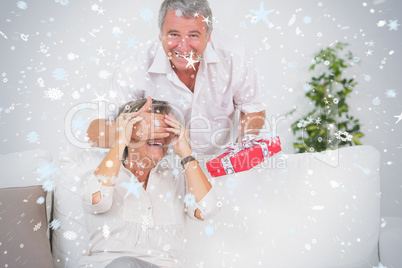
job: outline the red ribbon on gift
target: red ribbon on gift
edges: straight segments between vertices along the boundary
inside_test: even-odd
[[[216,177],[235,173],[248,170],[262,162],[277,153],[281,150],[279,137],[275,137],[268,139],[264,139],[256,135],[248,134],[242,137],[242,141],[239,143],[231,143],[225,149],[225,153],[206,163],[207,168],[212,177]]]

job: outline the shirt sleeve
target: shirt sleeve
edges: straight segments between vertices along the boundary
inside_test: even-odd
[[[194,202],[189,206],[185,207],[187,208],[186,212],[189,218],[193,219],[194,220],[200,221],[200,219],[196,218],[195,215],[195,210],[198,208],[201,212],[201,217],[204,221],[218,214],[220,211],[219,201],[217,196],[216,193],[212,187],[207,194],[198,202]]]
[[[111,207],[113,202],[113,195],[115,187],[104,186],[100,183],[95,175],[91,172],[84,175],[84,179],[82,185],[82,199],[84,208],[88,213],[97,214],[103,213],[108,211]],[[101,200],[98,204],[94,205],[92,203],[92,195],[100,191],[101,195]]]
[[[256,60],[245,56],[243,60],[241,65],[242,69],[240,75],[239,81],[235,84],[234,89],[234,95],[233,99],[236,110],[237,109],[244,113],[251,113],[260,112],[265,110],[265,105],[262,101],[262,88],[261,79],[257,65]]]

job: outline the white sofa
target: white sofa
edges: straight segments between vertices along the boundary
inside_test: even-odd
[[[379,173],[380,153],[370,145],[340,149],[323,154],[278,155],[251,170],[232,175],[210,179],[222,203],[221,213],[212,219],[201,223],[188,220],[186,244],[186,267],[208,268],[223,267],[345,267],[402,267],[402,218],[380,218],[380,178]],[[52,212],[50,234],[54,267],[75,267],[80,256],[88,251],[88,236],[85,226],[85,219],[79,196],[81,177],[89,168],[87,159],[97,158],[100,162],[106,151],[97,149],[73,149],[60,156],[58,168],[54,166],[48,152],[38,150],[0,156],[0,162],[9,178],[1,180],[0,188],[23,187],[34,184],[41,185],[51,177],[54,183],[53,202],[48,198],[46,205],[48,213]],[[7,248],[9,244],[3,237],[10,225],[0,214],[0,222],[2,227],[0,245],[0,266],[21,267],[21,261],[25,259],[25,265],[30,260],[21,248]],[[20,255],[17,261],[4,257],[7,250]],[[203,167],[210,156],[199,159]],[[30,237],[25,237],[25,249],[31,241]],[[0,213],[6,201],[0,200]],[[16,163],[28,163],[19,169]],[[34,221],[29,223],[30,228],[35,226]],[[42,229],[48,225],[43,223]]]

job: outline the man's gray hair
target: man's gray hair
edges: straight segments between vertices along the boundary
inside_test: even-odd
[[[169,103],[165,101],[156,100],[152,99],[152,103],[151,110],[148,112],[155,113],[164,114],[168,114],[172,113],[173,110]],[[131,113],[136,112],[142,108],[145,104],[147,101],[147,99],[139,99],[128,103],[121,107],[119,111],[119,115],[122,113]]]
[[[207,35],[209,35],[213,29],[212,20],[212,11],[207,0],[164,0],[159,10],[158,23],[161,34],[165,22],[166,14],[171,10],[175,10],[177,15],[180,15],[186,18],[194,17],[194,14],[198,14],[202,19],[202,16],[209,19],[209,21],[206,25],[207,31]]]

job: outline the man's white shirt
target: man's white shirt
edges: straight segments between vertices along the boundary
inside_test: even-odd
[[[112,78],[109,88],[110,103],[107,103],[105,118],[109,119],[114,121],[118,114],[119,109],[129,102],[149,96],[154,99],[167,101],[174,109],[174,115],[189,131],[192,150],[198,154],[214,154],[219,153],[221,148],[229,142],[235,139],[238,131],[233,129],[235,109],[248,114],[265,110],[265,105],[262,101],[261,94],[261,79],[254,60],[248,58],[244,47],[235,40],[225,38],[220,35],[213,35],[204,52],[197,75],[193,93],[182,83],[174,72],[159,40],[146,45],[126,60]]]

